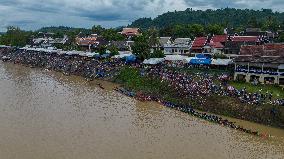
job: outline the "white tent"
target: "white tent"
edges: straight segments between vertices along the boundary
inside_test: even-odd
[[[2,45],[0,45],[0,48],[10,48],[10,46]]]
[[[226,66],[232,64],[233,64],[233,60],[231,59],[212,59],[211,65],[212,64],[213,65],[217,65]]]
[[[67,53],[67,51],[64,51],[62,50],[57,53],[60,55],[62,55]]]
[[[147,59],[143,61],[143,64],[154,65],[164,62],[166,60],[163,58],[149,58],[151,59]]]
[[[78,51],[72,50],[74,51],[69,51],[65,54],[70,55],[79,55],[81,53],[82,55],[82,51]]]
[[[189,58],[187,56],[177,55],[166,55],[164,59],[167,61],[182,61],[187,58]]]
[[[191,60],[195,58],[196,57],[188,57],[184,59],[183,60],[183,61],[185,64],[190,63]]]
[[[120,58],[122,58],[133,55],[131,54],[119,54],[121,55],[116,55],[112,57],[118,59]]]
[[[85,55],[88,57],[94,57],[95,55],[99,55],[99,53],[91,52],[87,52]]]
[[[278,67],[278,69],[282,69],[280,70],[284,69],[284,64],[280,64]]]

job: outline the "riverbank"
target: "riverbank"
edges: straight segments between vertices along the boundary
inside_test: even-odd
[[[276,105],[268,104],[255,105],[254,103],[250,104],[242,101],[235,97],[228,95],[227,91],[224,92],[223,89],[212,87],[211,81],[214,79],[205,75],[190,75],[189,78],[193,78],[192,81],[186,81],[186,87],[193,87],[187,83],[193,83],[193,86],[197,85],[197,87],[192,90],[185,92],[184,88],[179,80],[173,79],[174,83],[168,79],[164,79],[159,76],[157,72],[151,74],[151,69],[146,70],[137,63],[126,65],[124,61],[113,59],[101,59],[87,58],[76,56],[57,55],[51,54],[46,54],[35,52],[22,52],[18,50],[13,50],[15,51],[2,52],[2,56],[7,56],[10,62],[22,64],[31,67],[37,67],[61,72],[66,75],[74,75],[81,76],[89,80],[96,79],[101,79],[121,84],[125,88],[136,93],[153,97],[178,105],[189,105],[194,109],[203,111],[250,121],[275,127],[284,128],[284,107]],[[175,76],[182,77],[184,74],[176,72]],[[185,80],[181,78],[180,81]],[[159,72],[162,70],[156,70]]]
[[[266,139],[251,135],[194,117],[178,110],[167,108],[155,102],[141,102],[116,92],[112,89],[119,85],[99,80],[86,81],[84,77],[71,75],[66,76],[59,72],[38,68],[34,68],[0,62],[0,85],[1,91],[0,95],[1,103],[0,115],[1,123],[1,138],[0,153],[3,158],[24,159],[47,158],[60,159],[64,158],[73,159],[81,158],[86,159],[99,157],[103,159],[116,158],[120,159],[133,158],[155,158],[159,159],[186,158],[192,158],[201,159],[214,157],[219,159],[238,158],[283,158],[284,130],[269,127],[235,119],[228,118],[229,121],[233,121],[245,128],[271,134],[273,137]],[[96,85],[100,82],[105,89],[103,90]],[[200,149],[207,152],[201,153]]]
[[[146,77],[142,77],[137,69],[129,68],[122,69],[119,75],[114,81],[115,82],[122,84],[122,86],[128,89],[141,94],[144,94],[162,99],[169,102],[180,105],[189,105],[193,108],[202,111],[216,114],[223,115],[235,118],[254,122],[266,125],[280,128],[284,128],[284,107],[268,104],[259,106],[240,102],[234,98],[215,95],[206,97],[204,97],[204,103],[200,103],[200,101],[196,101],[184,98],[180,98],[176,91],[165,82],[161,82],[159,79],[155,79]],[[270,110],[275,110],[276,113],[274,113]]]

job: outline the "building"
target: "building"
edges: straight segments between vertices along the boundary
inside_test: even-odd
[[[208,37],[196,37],[192,43],[191,50],[190,48],[191,53],[203,53],[204,49],[204,48],[206,45],[208,41]]]
[[[205,53],[216,54],[220,54],[224,53],[224,47],[226,46],[224,46],[228,38],[228,36],[226,35],[214,35],[211,39],[209,43],[203,48],[203,50],[204,48],[203,53],[207,54]]]
[[[172,38],[170,37],[161,37],[158,39],[159,43],[157,46],[152,46],[152,51],[155,51],[153,50],[158,48],[163,51],[164,51],[164,54],[171,54],[171,49],[168,47],[166,46],[170,46],[172,43]]]
[[[77,37],[75,40],[77,45],[82,46],[90,47],[88,46],[96,44],[98,36],[97,34],[93,34],[87,37]]]
[[[263,31],[259,28],[247,28],[244,32],[244,36],[267,36],[267,32],[265,31]]]
[[[58,44],[62,44],[62,45],[66,44],[69,40],[68,36],[66,35],[65,34],[63,38],[54,38],[46,36],[40,38],[36,38],[32,39],[32,41],[31,45],[34,46],[43,48],[52,47],[56,46]]]
[[[262,39],[258,36],[228,36],[228,38],[226,42],[225,41],[224,49],[224,53],[230,56],[234,56],[239,54],[240,52],[240,48],[244,45],[257,45],[262,43]]]
[[[79,37],[81,38],[77,37],[76,40],[76,44],[82,48],[85,49],[91,50],[93,48],[97,48],[101,46],[105,46],[109,45],[109,41],[105,40],[104,38],[97,35],[97,34],[93,34],[87,37]]]
[[[164,50],[164,53],[169,55],[172,54],[176,54],[180,55],[189,54],[190,52],[191,43],[191,39],[189,38],[176,38],[172,43],[170,37],[163,37],[158,41],[160,41],[160,45],[162,45],[162,50]]]
[[[134,43],[134,41],[113,41],[109,43],[109,46],[116,46],[114,47],[118,48],[119,51],[130,51],[133,49],[131,48]]]
[[[119,33],[129,38],[141,35],[140,30],[139,28],[123,28],[122,32]]]
[[[165,45],[169,45],[172,44],[172,38],[170,37],[160,37],[159,40],[159,45],[161,49],[163,49]]]
[[[252,82],[268,84],[277,84],[284,85],[284,44],[266,44],[264,45],[252,45],[242,46],[240,51],[240,55],[234,59],[235,65],[235,72],[234,79],[248,82]]]

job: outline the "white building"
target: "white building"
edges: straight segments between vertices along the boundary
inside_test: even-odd
[[[189,54],[189,51],[191,47],[191,39],[189,38],[178,38],[173,41],[173,42],[169,40],[168,42],[164,43],[162,47],[163,47],[164,51],[165,54],[168,55],[176,54],[177,55]]]

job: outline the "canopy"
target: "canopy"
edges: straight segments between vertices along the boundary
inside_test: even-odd
[[[81,56],[86,57],[90,57],[90,58],[95,56],[99,54],[98,53],[90,52],[86,52],[78,51],[77,53]]]
[[[211,63],[211,59],[203,58],[193,58],[192,60],[191,58],[190,64],[197,65],[210,65]]]
[[[88,57],[94,57],[99,56],[99,53],[89,52],[87,52],[86,55]]]
[[[284,69],[284,64],[280,64],[278,67],[278,69],[282,69],[280,70]]]
[[[196,57],[190,57],[186,58],[182,61],[185,63],[190,63],[191,60],[195,58]]]
[[[126,58],[126,62],[135,62],[136,60],[136,56],[135,55],[132,55],[124,57]]]
[[[229,65],[233,63],[232,59],[213,59],[211,64],[214,65],[220,65],[225,66]]]
[[[67,51],[62,51],[62,50],[57,53],[60,55],[62,55],[67,53]]]
[[[0,48],[10,48],[12,46],[0,45]]]
[[[163,58],[152,58],[144,60],[143,64],[154,65],[164,62],[166,60]]]
[[[199,58],[208,58],[203,54],[197,54],[196,57]]]
[[[41,48],[32,48],[24,47],[19,49],[23,49],[29,51],[43,52],[46,53],[56,53],[60,50],[49,49]]]
[[[121,55],[116,55],[112,57],[114,58],[118,58],[116,59],[121,58],[125,58],[125,57],[133,55],[134,54],[119,54]]]
[[[73,50],[74,51],[69,51],[65,54],[70,55],[78,55],[83,53],[81,51],[77,51]]]
[[[187,58],[187,56],[175,55],[166,55],[164,59],[167,61],[182,61]]]
[[[106,53],[100,56],[103,58],[107,58],[110,57],[110,54]]]

